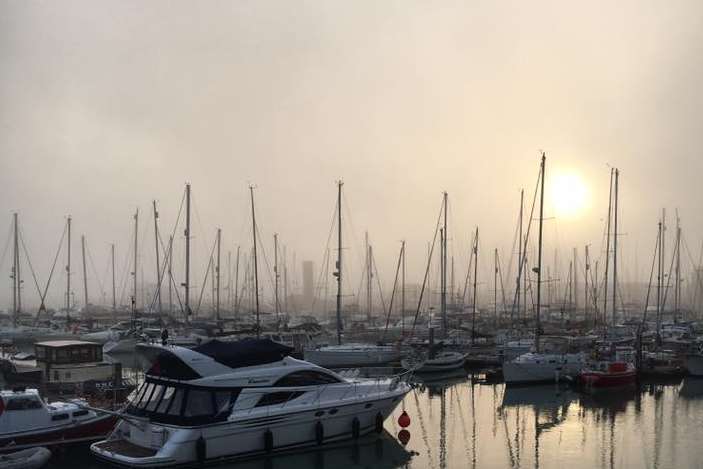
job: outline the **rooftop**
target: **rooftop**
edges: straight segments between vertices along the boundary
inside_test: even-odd
[[[75,340],[57,340],[53,341],[38,342],[34,345],[57,348],[64,347],[86,345],[97,346],[101,345],[95,342]]]

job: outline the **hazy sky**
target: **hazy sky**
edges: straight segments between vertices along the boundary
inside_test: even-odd
[[[480,226],[483,270],[490,272],[490,250],[497,246],[507,260],[514,232],[521,186],[532,194],[542,149],[548,153],[547,179],[561,173],[577,173],[588,189],[587,207],[570,217],[560,216],[547,222],[546,252],[591,244],[595,255],[600,253],[610,165],[621,168],[620,196],[624,273],[632,272],[636,248],[642,272],[650,259],[660,207],[679,208],[686,237],[694,256],[698,255],[703,226],[702,196],[703,149],[703,4],[699,1],[505,1],[54,1],[0,0],[0,241],[4,247],[13,211],[19,210],[27,248],[42,283],[46,280],[67,213],[74,217],[74,267],[79,267],[79,236],[84,232],[100,277],[107,269],[109,243],[117,243],[120,270],[127,252],[134,209],[144,211],[141,236],[145,274],[153,277],[153,239],[148,212],[153,198],[161,205],[162,231],[171,231],[186,180],[194,185],[196,264],[193,275],[199,279],[217,226],[222,226],[227,250],[240,243],[249,248],[248,184],[256,184],[257,214],[269,257],[274,231],[288,247],[288,255],[321,261],[335,201],[335,180],[342,178],[354,232],[347,235],[356,249],[368,228],[386,284],[390,283],[400,239],[407,239],[411,279],[418,280],[444,189],[450,193],[452,250],[464,270],[471,228]],[[59,270],[52,289],[54,301],[60,300],[66,274]],[[31,279],[25,276],[28,302],[37,301]],[[9,253],[0,268],[9,273]],[[0,291],[6,305],[10,285]],[[184,244],[180,227],[176,246]]]

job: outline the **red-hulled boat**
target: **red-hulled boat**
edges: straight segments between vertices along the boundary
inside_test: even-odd
[[[633,364],[622,362],[599,362],[593,366],[585,368],[579,375],[579,383],[583,386],[589,388],[608,388],[628,386],[634,384],[636,380],[636,370]]]
[[[85,408],[88,402],[78,399],[65,402],[45,403],[35,388],[25,390],[0,391],[0,452],[42,446],[55,446],[100,440],[111,431],[116,422],[116,416],[101,414]]]

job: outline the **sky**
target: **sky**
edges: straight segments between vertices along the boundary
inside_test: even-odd
[[[217,228],[223,229],[223,253],[252,245],[248,186],[255,185],[257,220],[264,249],[273,257],[273,232],[287,248],[288,262],[310,259],[318,266],[324,254],[336,197],[336,181],[343,179],[347,229],[345,250],[354,263],[349,289],[357,289],[364,232],[368,230],[384,285],[390,288],[401,239],[407,241],[409,281],[420,281],[444,190],[450,195],[449,253],[456,258],[457,270],[465,270],[472,229],[479,226],[481,275],[489,289],[494,248],[507,264],[512,252],[521,187],[531,202],[542,150],[547,154],[545,251],[566,258],[572,248],[590,244],[593,257],[601,257],[611,167],[619,168],[621,272],[625,279],[646,279],[661,209],[666,206],[670,225],[678,208],[688,251],[684,259],[698,259],[703,232],[701,140],[703,136],[703,3],[696,1],[352,1],[66,1],[0,0],[0,243],[5,247],[14,211],[18,212],[25,244],[42,287],[47,280],[67,215],[73,216],[73,267],[80,267],[80,235],[85,234],[95,273],[88,276],[92,291],[106,288],[110,243],[117,244],[119,278],[124,279],[135,209],[140,208],[140,274],[154,278],[152,200],[158,201],[162,234],[172,233],[186,181],[192,183],[194,210],[194,284],[199,287]],[[573,180],[579,183],[581,209],[559,210],[555,199],[566,197]],[[63,253],[48,296],[49,302],[60,302],[65,280]],[[183,228],[176,229],[174,263],[182,265]],[[38,303],[33,281],[25,276],[26,304]],[[0,308],[8,304],[11,289],[0,287]],[[9,252],[0,268],[9,275]],[[83,281],[75,269],[72,282]]]

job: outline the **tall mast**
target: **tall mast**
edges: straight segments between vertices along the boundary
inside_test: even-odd
[[[168,308],[169,316],[173,315],[172,287],[173,283],[172,267],[173,247],[173,236],[169,236],[168,255],[168,265],[167,265],[169,281],[168,282]]]
[[[287,313],[289,313],[288,301],[289,297],[289,291],[287,259],[287,249],[285,243],[283,246],[283,303],[282,301],[283,310]]]
[[[116,314],[117,310],[116,305],[116,286],[115,263],[115,246],[114,242],[111,246],[111,250],[112,284],[112,302],[113,316],[113,320],[116,320]]]
[[[681,285],[680,272],[680,248],[681,234],[680,221],[677,209],[676,214],[676,247],[675,286],[674,292],[675,312],[675,317],[678,321],[680,310],[680,289]]]
[[[13,215],[14,227],[14,239],[13,262],[12,274],[13,282],[13,326],[16,328],[18,324],[18,320],[21,308],[21,285],[20,268],[19,253],[18,230],[18,215],[16,211]]]
[[[275,310],[275,314],[277,325],[277,329],[281,328],[280,327],[279,286],[279,279],[278,256],[278,234],[274,233],[273,238],[274,236],[274,294]]]
[[[572,307],[575,312],[578,308],[578,282],[577,277],[578,279],[577,270],[577,249],[575,246],[573,249],[573,264],[572,283],[573,299],[573,303]]]
[[[365,233],[365,251],[366,283],[367,283],[366,288],[366,304],[367,320],[371,321],[372,305],[372,278],[371,255],[371,248],[369,243],[368,230]]]
[[[84,301],[85,311],[87,314],[88,300],[88,285],[87,281],[86,258],[86,254],[85,237],[83,234],[81,237],[82,261],[83,278],[84,288]]]
[[[232,254],[231,250],[228,250],[227,257],[227,288],[226,286],[227,292],[226,306],[231,314],[232,297]]]
[[[137,298],[138,278],[137,274],[138,266],[138,222],[139,210],[137,207],[134,217],[134,258],[133,263],[134,267],[133,274],[133,295],[132,302],[134,306],[134,313],[136,313],[137,305]]]
[[[342,210],[342,189],[343,183],[340,179],[338,182],[338,199],[337,203],[338,229],[338,250],[335,275],[337,279],[336,311],[337,329],[337,341],[341,346],[342,334],[342,321],[341,317],[342,297],[342,218],[341,214]]]
[[[657,292],[657,342],[658,344],[661,336],[661,322],[662,308],[661,299],[662,277],[662,260],[663,238],[663,217],[658,224],[658,238],[659,242],[658,251]]]
[[[496,330],[498,327],[498,314],[497,301],[498,279],[498,250],[499,249],[495,248],[494,255],[494,318]]]
[[[476,229],[474,239],[473,253],[474,263],[473,283],[472,306],[472,317],[471,340],[471,345],[473,346],[475,342],[475,333],[476,317],[477,309],[476,311],[477,291],[477,276],[478,254],[478,249],[479,231],[477,226]]]
[[[608,291],[608,281],[609,267],[611,227],[612,213],[613,189],[614,170],[611,168],[611,173],[609,195],[608,214],[606,234],[605,270],[604,277],[603,311],[602,317],[603,317],[603,335],[605,338],[607,327],[607,313]]]
[[[235,267],[234,293],[234,312],[235,318],[238,314],[239,302],[238,290],[239,288],[238,284],[239,278],[240,250],[240,246],[238,244],[237,249]]]
[[[401,287],[401,337],[405,336],[404,335],[404,329],[405,325],[404,321],[405,317],[405,270],[406,266],[405,255],[405,240],[401,241],[402,259]]]
[[[155,241],[156,263],[156,295],[158,303],[158,313],[160,317],[162,313],[161,283],[162,284],[160,261],[159,237],[158,222],[159,214],[157,210],[156,200],[153,200],[153,211],[154,225]]]
[[[69,214],[67,221],[67,264],[66,268],[67,276],[66,304],[66,311],[67,325],[70,321],[70,296],[71,288],[70,284],[71,268],[71,217]]]
[[[216,318],[219,322],[220,318],[220,299],[221,277],[221,230],[219,227],[217,230],[217,247],[216,272],[215,270],[216,276]]]
[[[521,189],[520,194],[520,204],[518,228],[519,233],[518,236],[518,268],[516,282],[516,293],[517,313],[519,319],[521,316],[521,282],[523,274],[523,267],[524,263],[523,258],[523,221],[524,199],[524,189]],[[510,319],[514,322],[515,318],[514,317]]]
[[[443,193],[443,226],[442,247],[441,252],[442,256],[441,267],[442,265],[441,278],[441,302],[442,324],[442,329],[444,338],[448,337],[447,310],[447,302],[446,298],[447,290],[447,257],[448,223],[447,216],[448,194],[445,190]]]
[[[186,184],[186,228],[184,232],[185,238],[185,280],[182,285],[185,290],[184,294],[185,312],[185,320],[187,324],[191,316],[190,299],[190,225],[190,220],[191,188],[190,184]]]
[[[590,267],[589,250],[588,244],[584,248],[584,316],[585,320],[588,320],[589,306],[589,285],[588,280]]]
[[[541,325],[540,321],[541,307],[541,282],[542,260],[543,228],[544,189],[545,183],[545,170],[546,156],[543,151],[542,156],[540,174],[540,208],[538,230],[538,251],[537,280],[537,290],[536,319],[535,342],[535,349],[538,354],[540,351],[540,333]]]
[[[613,314],[612,318],[614,325],[617,320],[617,258],[618,252],[617,248],[618,244],[618,197],[619,175],[619,170],[615,168],[614,193],[613,236],[613,293],[612,291]]]
[[[253,186],[250,186],[251,207],[252,221],[253,245],[254,283],[254,291],[255,303],[257,338],[259,338],[261,330],[260,323],[260,307],[259,302],[258,279],[257,247],[256,224],[254,204]]]

